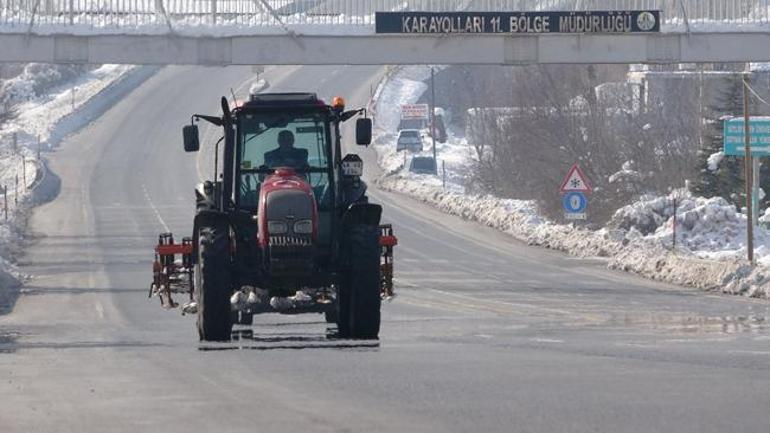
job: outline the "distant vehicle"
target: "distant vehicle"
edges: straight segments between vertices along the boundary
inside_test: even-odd
[[[411,173],[424,174],[437,174],[437,167],[436,162],[434,158],[429,156],[416,156],[412,158],[409,169]]]
[[[420,131],[415,129],[406,129],[399,131],[397,142],[396,151],[408,150],[412,152],[421,152],[423,149],[423,143],[422,136]]]

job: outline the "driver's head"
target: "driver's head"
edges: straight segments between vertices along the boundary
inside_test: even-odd
[[[288,130],[282,130],[278,135],[278,143],[280,148],[285,149],[293,147],[294,141],[294,136],[292,132]]]

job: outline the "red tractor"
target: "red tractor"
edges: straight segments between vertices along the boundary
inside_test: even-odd
[[[381,299],[393,296],[393,248],[397,242],[390,225],[380,225],[382,207],[369,202],[362,179],[363,161],[355,154],[342,155],[340,124],[366,112],[362,109],[346,111],[341,97],[328,106],[314,94],[300,93],[253,94],[249,101],[232,109],[224,96],[221,101],[223,116],[192,115],[193,122],[183,128],[185,151],[194,152],[200,148],[197,121],[203,120],[223,128],[223,136],[215,148],[215,180],[201,183],[196,190],[197,207],[192,235],[175,244],[172,234],[161,234],[155,253],[151,293],[159,296],[164,307],[177,307],[171,293],[190,293],[182,312],[196,313],[200,340],[225,341],[230,339],[233,324],[251,324],[254,314],[273,312],[287,314],[324,313],[328,322],[335,322],[341,338],[376,339],[379,333]],[[356,141],[360,146],[371,143],[371,119],[361,117],[356,122]],[[219,143],[223,141],[221,172],[218,176]]]

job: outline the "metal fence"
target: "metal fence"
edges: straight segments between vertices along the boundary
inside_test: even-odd
[[[663,31],[690,30],[730,30],[738,26],[750,30],[752,26],[766,26],[770,24],[770,0],[327,0],[0,0],[0,32],[42,32],[69,31],[65,27],[108,33],[154,32],[188,28],[223,29],[237,27],[242,33],[258,32],[260,28],[285,28],[289,26],[316,26],[316,29],[333,33],[344,31],[342,27],[373,27],[375,11],[545,11],[636,10],[661,10]]]

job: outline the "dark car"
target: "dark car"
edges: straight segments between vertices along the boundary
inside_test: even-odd
[[[429,156],[415,156],[411,161],[409,168],[410,172],[421,174],[436,174],[437,170],[436,162],[434,158]]]

